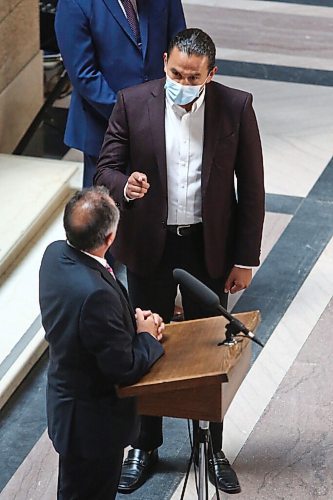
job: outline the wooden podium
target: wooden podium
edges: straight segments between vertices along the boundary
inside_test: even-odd
[[[166,326],[163,342],[165,353],[153,366],[150,371],[136,384],[117,389],[120,397],[136,396],[138,400],[138,412],[143,415],[176,417],[215,422],[221,422],[236,392],[249,369],[251,357],[251,340],[240,336],[237,343],[231,346],[218,344],[225,339],[225,325],[229,322],[223,317],[219,316],[211,318],[174,323]],[[258,310],[234,315],[250,330],[254,332],[260,320],[260,314]]]

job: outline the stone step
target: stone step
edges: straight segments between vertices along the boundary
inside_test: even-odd
[[[14,261],[25,252],[29,243],[58,207],[63,204],[71,191],[70,180],[78,170],[80,164],[55,160],[8,155],[1,154],[0,159],[0,198],[1,208],[0,231],[1,236],[0,253],[0,284],[4,274],[8,273]]]
[[[81,185],[82,173],[82,164],[78,162],[54,160],[6,155],[0,155],[0,233],[1,237],[0,250],[0,325],[1,333],[0,354],[0,408],[2,407],[46,348],[43,338],[44,333],[40,323],[38,296],[38,274],[41,258],[46,247],[51,241],[64,238],[62,222],[63,208],[71,193]]]

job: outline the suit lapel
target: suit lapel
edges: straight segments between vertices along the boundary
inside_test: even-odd
[[[211,171],[212,163],[218,139],[221,134],[221,121],[222,119],[221,106],[218,105],[218,101],[215,95],[213,83],[206,85],[205,105],[204,128],[204,142],[203,147],[202,170],[202,198],[204,198],[208,183]]]
[[[153,145],[157,162],[163,191],[167,193],[167,176],[166,153],[165,130],[165,96],[164,89],[165,79],[156,81],[156,87],[152,90],[152,94],[148,102],[148,109],[151,134],[153,138]]]
[[[106,6],[111,13],[112,15],[121,27],[126,33],[130,39],[131,39],[135,46],[137,46],[136,40],[133,31],[132,31],[128,22],[118,2],[118,0],[103,0]]]
[[[124,286],[110,274],[110,272],[106,270],[107,269],[96,261],[97,266],[99,271],[101,272],[102,276],[112,287],[116,289],[125,308],[127,308],[130,314],[135,330],[136,330],[135,313],[130,303],[128,295],[126,290]]]
[[[99,272],[102,278],[108,282],[118,293],[124,306],[128,309],[132,319],[135,328],[136,330],[135,318],[134,320],[135,314],[129,300],[127,292],[123,285],[119,282],[107,271],[105,267],[96,260],[64,242],[64,251],[72,260],[79,261],[83,264]]]
[[[125,298],[130,311],[132,316],[135,317],[135,312],[133,308],[129,298],[128,293],[124,285],[117,279],[116,281],[118,285],[118,286]],[[135,326],[136,328],[136,325]]]
[[[96,261],[97,265],[96,268],[101,274],[104,279],[114,288],[115,288],[120,295],[125,297],[127,305],[132,313],[134,314],[133,310],[129,304],[129,300],[126,289],[123,286],[118,280],[114,278],[111,274],[104,266],[100,264]]]
[[[148,44],[148,29],[149,7],[149,1],[138,0],[137,2],[139,21],[140,32],[142,45],[142,54],[144,60],[146,55]]]

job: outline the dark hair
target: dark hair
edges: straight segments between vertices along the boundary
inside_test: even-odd
[[[87,251],[96,249],[102,245],[109,234],[116,231],[119,219],[119,210],[115,205],[107,189],[102,186],[97,186],[77,191],[67,203],[64,212],[63,222],[68,242],[79,250]]]
[[[208,59],[209,72],[214,68],[215,64],[216,49],[215,45],[210,36],[200,29],[198,28],[189,28],[178,33],[171,41],[169,45],[167,55],[169,57],[172,50],[176,47],[180,51],[189,55],[206,56]]]

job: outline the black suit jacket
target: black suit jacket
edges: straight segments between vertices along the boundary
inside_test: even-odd
[[[213,82],[206,85],[204,128],[204,140],[201,183],[203,224],[206,266],[212,278],[222,278],[233,264],[256,266],[259,261],[264,212],[264,192],[262,151],[256,118],[252,106],[252,96],[248,93]],[[107,186],[122,212],[116,241],[112,248],[114,255],[128,266],[130,270],[138,274],[146,275],[154,270],[162,257],[166,239],[167,203],[167,178],[165,132],[165,79],[157,80],[121,91],[110,119],[100,156],[95,182]],[[144,198],[128,203],[124,199],[123,192],[128,176],[133,170],[147,173],[150,189]],[[234,180],[237,176],[237,188]]]
[[[49,346],[49,363],[47,393],[47,411],[49,435],[57,452],[63,455],[69,454],[89,458],[106,457],[114,447],[124,447],[132,441],[138,430],[134,398],[119,399],[116,394],[116,385],[136,383],[163,353],[163,347],[148,332],[137,335],[134,314],[128,302],[126,293],[102,265],[94,259],[71,247],[64,241],[53,242],[46,250],[40,267],[40,304],[43,324]]]

